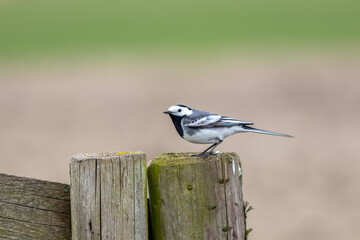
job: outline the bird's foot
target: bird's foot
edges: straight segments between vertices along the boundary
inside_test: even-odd
[[[209,153],[201,153],[199,154],[192,154],[189,156],[194,157],[205,157],[209,156]]]
[[[220,151],[215,151],[217,152],[208,152],[197,154],[193,154],[189,156],[196,157],[207,157],[211,155],[217,155],[221,153]]]

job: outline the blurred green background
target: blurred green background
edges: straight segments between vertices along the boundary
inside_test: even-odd
[[[249,239],[287,240],[358,239],[360,216],[360,150],[359,108],[360,96],[360,0],[327,1],[323,0],[305,1],[263,0],[211,1],[90,1],[0,0],[0,171],[4,173],[69,183],[69,162],[72,155],[79,153],[141,150],[147,153],[148,161],[163,152],[192,152],[204,150],[206,146],[188,143],[178,136],[169,118],[161,113],[171,105],[181,104],[255,123],[255,127],[295,135],[294,139],[251,134],[239,134],[228,138],[218,147],[220,151],[236,151],[241,158],[244,176],[244,197],[256,209],[249,213],[248,226],[254,228]]]
[[[50,1],[37,0],[33,1],[0,1],[0,53],[2,57],[50,54],[79,53],[89,51],[102,51],[109,52],[127,50],[138,51],[147,50],[200,51],[198,50],[212,51],[225,48],[238,47],[242,48],[258,46],[279,47],[285,44],[291,46],[311,45],[333,47],[337,45],[346,43],[352,46],[358,42],[360,35],[360,24],[359,17],[360,2],[355,0],[331,1],[322,0],[306,1],[263,0],[227,1],[192,1],[188,0],[180,1],[82,1],[76,0]]]

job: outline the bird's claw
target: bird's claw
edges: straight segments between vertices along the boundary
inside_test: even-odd
[[[206,157],[210,155],[208,154],[200,153],[202,154],[192,154],[189,156],[194,157]]]
[[[205,153],[195,154],[190,155],[190,156],[195,157],[207,157],[211,155],[217,155],[221,153],[218,151],[215,152],[209,152]]]

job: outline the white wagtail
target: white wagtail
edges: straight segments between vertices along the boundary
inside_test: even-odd
[[[190,142],[200,144],[213,144],[201,153],[195,156],[211,155],[216,147],[227,137],[236,133],[249,132],[264,134],[287,137],[293,137],[289,135],[258,129],[248,126],[254,124],[251,122],[246,122],[220,115],[198,110],[192,109],[184,105],[174,105],[164,112],[165,114],[169,114],[177,131],[181,137]]]

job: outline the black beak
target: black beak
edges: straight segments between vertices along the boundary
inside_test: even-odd
[[[170,114],[171,112],[169,111],[165,111],[162,113],[166,114]]]

